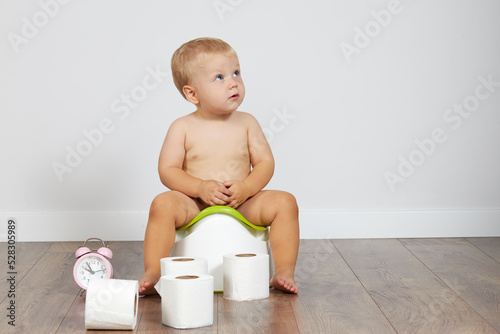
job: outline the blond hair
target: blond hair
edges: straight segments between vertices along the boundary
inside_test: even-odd
[[[183,87],[189,83],[193,73],[194,67],[202,61],[207,59],[210,55],[218,54],[237,57],[236,53],[230,45],[218,38],[203,37],[192,40],[181,45],[174,53],[171,60],[171,65],[173,80],[175,85],[183,97],[186,98],[183,91]]]

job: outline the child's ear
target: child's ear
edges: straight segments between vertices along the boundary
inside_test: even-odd
[[[194,87],[186,85],[183,88],[183,92],[185,96],[186,99],[190,102],[196,105],[199,103]]]

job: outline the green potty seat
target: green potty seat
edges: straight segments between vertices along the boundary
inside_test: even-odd
[[[177,231],[181,231],[186,229],[192,226],[205,217],[212,214],[217,213],[221,213],[229,215],[237,219],[243,224],[247,225],[247,226],[256,230],[264,231],[268,228],[264,226],[258,226],[251,223],[236,210],[233,208],[226,206],[210,206],[201,211],[190,223],[177,229]]]

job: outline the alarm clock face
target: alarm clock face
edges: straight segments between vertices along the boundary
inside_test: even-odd
[[[84,289],[87,289],[89,284],[91,280],[96,279],[108,278],[112,278],[112,268],[110,263],[104,258],[95,254],[89,254],[78,259],[75,265],[74,270],[74,277],[79,286]]]

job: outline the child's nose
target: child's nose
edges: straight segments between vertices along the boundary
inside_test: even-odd
[[[238,83],[234,78],[230,78],[232,79],[229,82],[229,89],[236,88],[238,87]]]

